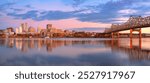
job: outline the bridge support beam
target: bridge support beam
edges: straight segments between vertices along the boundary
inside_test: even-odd
[[[130,29],[130,38],[132,38],[133,34],[132,36],[133,30],[134,29]]]
[[[117,33],[117,37],[119,38],[120,37],[120,33],[118,31]]]
[[[114,37],[114,33],[112,31],[111,36],[113,39]]]
[[[139,32],[139,48],[142,48],[142,31],[140,27],[139,29],[135,29],[135,30],[134,29],[130,29],[130,48],[134,47],[132,45],[133,32],[133,31],[137,31]]]
[[[121,37],[120,36],[120,33],[118,32],[114,33],[113,31],[111,34],[111,38],[114,38],[117,34],[117,38]]]
[[[130,37],[131,39],[133,35],[133,31],[135,31],[139,32],[139,38],[142,38],[142,33],[141,28],[139,29],[137,29],[133,30],[135,29],[130,29]]]
[[[139,38],[143,38],[142,37],[141,27],[139,30]]]

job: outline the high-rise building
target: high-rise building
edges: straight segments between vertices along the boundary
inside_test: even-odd
[[[19,32],[19,28],[16,28],[15,31],[17,35]]]
[[[52,24],[47,24],[47,29],[51,29],[52,28]]]
[[[19,33],[22,33],[23,32],[22,27],[21,25],[19,28]]]
[[[38,33],[40,33],[42,29],[41,27],[38,27],[37,30]]]
[[[29,24],[25,23],[25,32],[28,32],[28,25]]]
[[[22,32],[25,32],[25,27],[24,23],[21,24]]]
[[[28,33],[28,27],[27,23],[23,23],[21,24],[22,30],[22,32],[26,33],[27,31]]]

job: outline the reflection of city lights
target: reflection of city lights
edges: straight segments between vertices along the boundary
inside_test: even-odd
[[[137,41],[137,39],[132,39],[132,42],[131,42],[129,38],[128,40],[126,39],[122,39],[116,40],[118,39],[110,40],[93,40],[95,41],[86,39],[85,40],[77,39],[71,40],[73,39],[61,39],[63,40],[57,39],[59,40],[55,39],[39,39],[41,38],[37,39],[27,39],[19,38],[21,39],[17,38],[19,39],[1,39],[0,41],[0,45],[5,45],[10,48],[15,47],[22,52],[27,52],[31,50],[31,49],[35,49],[42,50],[43,52],[43,48],[45,48],[44,51],[45,49],[47,53],[50,53],[54,51],[54,49],[59,47],[66,46],[66,47],[68,46],[89,45],[105,45],[103,46],[111,48],[112,52],[120,52],[120,51],[130,56],[127,56],[131,59],[141,60],[142,59],[150,59],[149,57],[150,53],[150,48],[145,47],[149,44],[149,43],[148,39],[147,42],[141,40]],[[130,45],[131,46],[130,44],[132,44],[132,47],[131,49]],[[135,42],[134,43],[133,45],[132,43]],[[145,42],[144,44],[142,43]]]

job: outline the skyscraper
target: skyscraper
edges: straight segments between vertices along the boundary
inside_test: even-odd
[[[47,29],[51,29],[52,28],[52,24],[47,24]]]
[[[40,33],[42,29],[41,27],[38,27],[37,30],[38,33]]]
[[[24,23],[21,24],[22,32],[25,32],[25,27]]]
[[[16,28],[15,31],[17,35],[19,32],[19,28]]]
[[[27,31],[28,33],[28,27],[27,23],[23,23],[21,24],[22,30],[22,32],[26,33]]]
[[[29,24],[25,23],[25,32],[28,32],[28,25]]]
[[[19,28],[19,33],[22,33],[23,32],[22,27],[21,25]]]

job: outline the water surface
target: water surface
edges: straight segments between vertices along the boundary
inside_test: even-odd
[[[114,39],[110,39],[96,38],[98,39],[90,38],[55,38],[53,39],[0,39],[0,65],[3,66],[149,66],[150,64],[150,38],[144,38],[140,39],[136,38],[131,39],[127,38]]]

